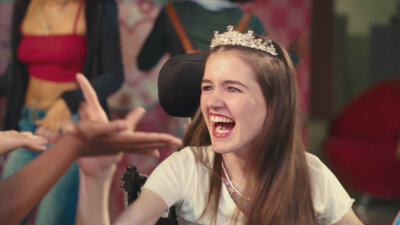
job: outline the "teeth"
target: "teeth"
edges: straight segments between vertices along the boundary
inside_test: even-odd
[[[226,117],[220,116],[211,115],[210,117],[210,121],[213,122],[217,122],[230,123],[234,121]]]

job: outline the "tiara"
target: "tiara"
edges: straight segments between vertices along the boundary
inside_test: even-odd
[[[275,48],[270,39],[266,41],[259,39],[255,38],[252,30],[248,30],[247,33],[242,33],[235,31],[233,26],[229,25],[226,32],[219,34],[219,31],[214,31],[214,38],[212,39],[210,47],[211,49],[218,46],[227,45],[236,45],[255,49],[263,51],[269,53],[270,55],[277,56],[276,48]]]

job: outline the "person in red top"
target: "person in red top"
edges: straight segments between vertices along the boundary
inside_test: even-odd
[[[71,119],[78,120],[77,112],[79,104],[83,99],[82,93],[78,86],[75,76],[77,72],[83,72],[90,81],[98,95],[103,107],[107,112],[106,98],[120,88],[124,78],[121,59],[117,13],[116,3],[112,0],[17,0],[14,7],[11,31],[11,55],[5,76],[0,76],[0,96],[7,96],[7,104],[3,129],[8,130],[30,131],[45,137],[49,142],[53,142],[57,137],[64,123]],[[78,189],[78,165],[74,163],[49,193],[44,197],[39,206],[34,224],[47,225],[53,225],[74,224],[75,218]],[[24,149],[18,149],[9,154],[3,170],[2,179],[6,179],[36,157],[39,153]]]

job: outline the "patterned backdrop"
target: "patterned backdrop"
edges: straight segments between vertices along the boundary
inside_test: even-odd
[[[118,4],[120,29],[123,60],[126,80],[121,90],[110,98],[109,102],[112,109],[112,116],[116,118],[124,116],[129,110],[136,106],[142,106],[147,109],[147,113],[139,126],[139,130],[167,132],[182,136],[181,126],[183,121],[167,116],[160,107],[157,100],[157,75],[161,66],[169,56],[166,56],[152,71],[140,72],[136,65],[136,56],[145,38],[150,31],[154,20],[158,13],[161,4],[167,1],[129,0],[115,0]],[[253,12],[261,19],[271,37],[286,46],[303,32],[309,30],[310,20],[310,8],[311,0],[257,0],[252,3],[248,3],[242,6],[244,10]],[[112,219],[124,208],[122,203],[123,195],[121,191],[119,177],[124,171],[127,164],[136,164],[140,172],[149,173],[159,161],[149,157],[134,155],[126,155],[118,168],[116,179],[113,183],[110,208]],[[0,71],[4,71],[7,62],[9,45],[9,33],[10,19],[13,5],[12,1],[0,0]],[[305,57],[297,68],[303,109],[307,111],[309,103],[309,58]],[[0,114],[4,109],[4,98],[0,102]],[[163,150],[161,160],[169,154],[168,150]]]

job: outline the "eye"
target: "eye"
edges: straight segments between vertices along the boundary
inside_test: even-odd
[[[228,87],[227,90],[228,88],[228,92],[233,93],[237,93],[242,92],[240,90],[234,87]]]
[[[210,91],[214,88],[213,87],[209,85],[204,85],[203,87],[202,85],[202,90],[203,92]]]

